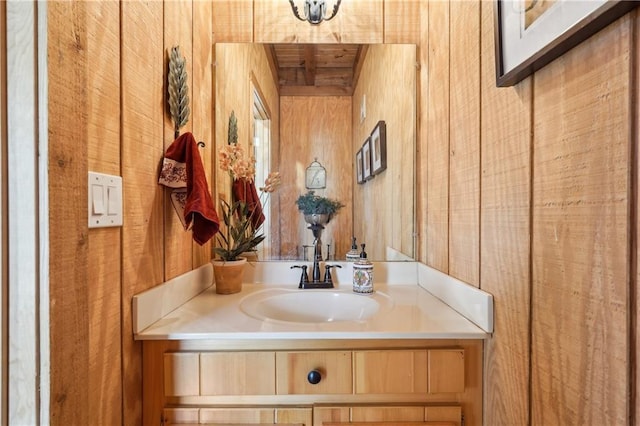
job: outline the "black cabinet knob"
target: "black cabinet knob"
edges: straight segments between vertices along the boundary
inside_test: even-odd
[[[320,382],[322,377],[320,372],[316,370],[313,370],[308,373],[307,378],[307,379],[309,383],[314,385],[319,383]]]

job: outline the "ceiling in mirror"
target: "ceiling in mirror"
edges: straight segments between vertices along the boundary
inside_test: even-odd
[[[358,79],[358,74],[367,52],[367,45],[347,44],[267,44],[265,49],[273,70],[276,75],[281,95],[312,95],[316,94],[329,95],[352,95]]]

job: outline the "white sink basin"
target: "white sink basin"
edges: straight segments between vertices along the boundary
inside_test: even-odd
[[[320,323],[340,321],[360,321],[365,320],[376,314],[379,310],[390,303],[389,297],[385,294],[377,292],[371,295],[364,295],[330,289],[322,290],[313,290],[305,289],[293,290],[277,288],[259,291],[244,298],[240,303],[240,309],[246,314],[252,317],[263,320],[267,319],[279,321],[302,323]]]

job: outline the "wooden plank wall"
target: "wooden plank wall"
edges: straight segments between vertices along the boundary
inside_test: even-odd
[[[497,332],[485,343],[485,369],[484,376],[485,402],[484,420],[486,425],[527,425],[529,420],[529,360],[530,340],[529,336],[530,284],[529,252],[530,246],[531,115],[532,92],[531,79],[526,79],[515,88],[505,89],[495,87],[495,68],[482,60],[481,73],[481,158],[480,237],[480,287],[494,295],[496,306],[494,321]],[[495,50],[493,32],[494,22],[492,2],[481,2],[481,54],[483,58],[492,58]]]
[[[449,188],[450,100],[450,19],[449,2],[429,2],[427,17],[421,20],[422,23],[426,18],[428,42],[426,46],[421,44],[421,48],[427,51],[427,62],[420,65],[428,70],[427,82],[423,85],[419,103],[423,106],[422,116],[427,118],[421,135],[426,136],[426,140],[420,142],[424,149],[417,161],[426,171],[426,180],[417,184],[417,193],[425,199],[426,213],[426,223],[422,228],[425,234],[419,239],[422,244],[417,247],[420,260],[441,271],[448,272],[449,262]]]
[[[352,145],[349,158],[353,159],[380,119],[386,122],[386,135],[387,169],[364,184],[356,184],[355,173],[351,172],[353,189],[353,230],[358,242],[366,244],[369,259],[378,260],[386,259],[387,247],[408,254],[414,254],[414,169],[416,126],[415,106],[417,72],[416,67],[416,46],[406,45],[374,45],[369,47],[353,97],[352,123],[353,128]],[[366,118],[360,122],[360,106],[363,98],[366,99]]]
[[[637,306],[637,252],[632,230],[637,229],[637,188],[630,184],[631,171],[637,170],[635,121],[631,111],[637,111],[638,16],[634,11],[514,87],[497,89],[494,84],[493,10],[490,2],[374,1],[369,34],[340,27],[341,41],[416,41],[420,60],[418,170],[419,260],[495,294],[495,336],[485,344],[484,424],[565,424],[569,419],[592,424],[624,424],[637,405],[630,398],[637,357],[637,332],[632,309]],[[117,422],[109,408],[121,404],[122,424],[142,424],[140,401],[140,348],[131,338],[130,297],[198,264],[185,242],[164,242],[174,226],[157,181],[158,166],[168,140],[165,107],[166,49],[174,44],[190,45],[189,62],[210,60],[193,34],[208,34],[210,21],[215,41],[250,41],[269,37],[265,14],[252,12],[272,7],[261,2],[217,1],[210,7],[188,1],[167,6],[160,2],[120,2],[118,15],[111,5],[57,2],[49,3],[50,129],[51,252],[52,424],[88,423],[90,416]],[[123,174],[125,222],[119,237],[107,231],[87,231],[85,193],[88,164]],[[113,244],[121,250],[120,279],[91,281],[111,267],[89,263],[103,254],[106,262],[114,263]],[[107,378],[100,350],[122,363],[122,392],[118,393],[118,379]],[[118,102],[100,88],[119,83],[119,129],[115,129],[110,104]],[[119,48],[121,77],[114,79],[115,65],[99,56]],[[188,33],[172,17],[181,16],[202,28]],[[104,405],[87,403],[94,385],[101,389]],[[114,308],[110,290],[121,293],[120,305]],[[105,28],[107,35],[87,37],[96,27]],[[287,25],[280,25],[276,37],[287,39]],[[120,161],[107,159],[119,156],[113,141],[120,137]],[[206,87],[207,69],[197,79]],[[102,121],[93,111],[108,115]],[[98,13],[103,19],[87,18]]]
[[[632,19],[629,14],[534,75],[533,91],[532,268],[532,423],[539,424],[625,424],[628,413],[629,368],[620,368],[629,365],[629,241],[631,225],[629,219],[630,124],[632,120],[630,106],[631,88],[630,64]]]
[[[449,57],[450,66],[449,71],[449,251],[449,273],[466,282],[479,287],[480,271],[479,257],[480,233],[480,209],[480,70],[479,3],[475,1],[451,1],[449,13],[449,40],[450,44]]]
[[[120,311],[122,300],[120,284],[122,269],[122,237],[120,228],[98,228],[88,233],[88,271],[89,312],[89,388],[97,391],[103,398],[89,398],[89,417],[103,424],[118,424],[121,420],[122,402],[121,393],[122,383]],[[120,43],[119,6],[117,2],[87,2],[87,55],[93,59],[87,63],[87,86],[93,88],[94,95],[88,97],[88,135],[87,139],[88,159],[88,170],[115,175],[121,175],[120,86]]]
[[[49,4],[49,85],[51,233],[51,424],[143,424],[141,404],[141,346],[132,339],[131,296],[205,263],[210,259],[211,245],[200,246],[194,244],[166,200],[165,190],[156,183],[164,150],[173,140],[173,129],[166,108],[166,80],[168,49],[178,44],[187,60],[192,116],[183,131],[190,130],[208,145],[200,152],[206,169],[210,172],[213,152],[212,52],[213,26],[213,3],[185,0],[178,2],[54,2]],[[88,229],[86,216],[87,170],[123,176],[123,228]]]
[[[421,127],[427,141],[420,141],[418,168],[427,179],[419,184],[419,194],[426,195],[426,235],[421,235],[420,260],[494,294],[496,334],[486,343],[484,422],[491,425],[588,423],[593,424],[624,424],[635,403],[628,397],[631,384],[636,381],[629,343],[635,341],[636,330],[630,327],[629,306],[637,306],[634,293],[637,278],[630,279],[630,208],[631,134],[634,122],[629,115],[634,90],[631,84],[635,37],[628,26],[638,18],[633,12],[513,88],[495,89],[493,9],[489,2],[434,2],[421,15],[428,29],[421,29],[421,48],[427,48],[428,80],[421,87]],[[473,34],[461,36],[460,27]],[[475,108],[461,104],[463,98]],[[469,191],[462,201],[460,191]],[[464,158],[459,159],[461,141]],[[465,57],[464,67],[456,65]]]
[[[281,133],[281,147],[280,152],[282,180],[283,184],[279,195],[281,208],[280,218],[282,258],[301,259],[303,255],[303,245],[313,245],[313,236],[296,207],[295,201],[299,196],[307,191],[304,185],[305,170],[315,158],[327,169],[327,189],[315,190],[316,194],[340,200],[345,206],[326,227],[322,234],[323,256],[326,257],[326,244],[331,244],[331,252],[339,259],[343,259],[349,249],[353,217],[344,213],[352,210],[352,181],[344,177],[352,175],[351,146],[344,141],[351,141],[352,129],[351,115],[352,107],[352,98],[343,96],[322,96],[316,97],[294,96],[283,96],[280,101]],[[308,259],[312,259],[313,251],[309,248]],[[313,119],[308,118],[313,111]]]

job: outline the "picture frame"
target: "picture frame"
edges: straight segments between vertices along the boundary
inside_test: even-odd
[[[379,121],[376,125],[370,136],[371,154],[371,175],[377,175],[387,168],[386,134],[386,125],[385,121]]]
[[[363,171],[363,181],[369,180],[373,178],[371,171],[371,147],[370,143],[371,139],[369,136],[365,141],[362,147]]]
[[[355,164],[356,172],[356,178],[357,184],[363,184],[365,181],[363,175],[363,159],[362,148],[361,148],[357,151],[356,156]]]
[[[588,38],[613,21],[639,5],[637,1],[611,0],[567,1],[496,0],[494,6],[494,18],[496,82],[497,87],[506,87],[514,85]]]

